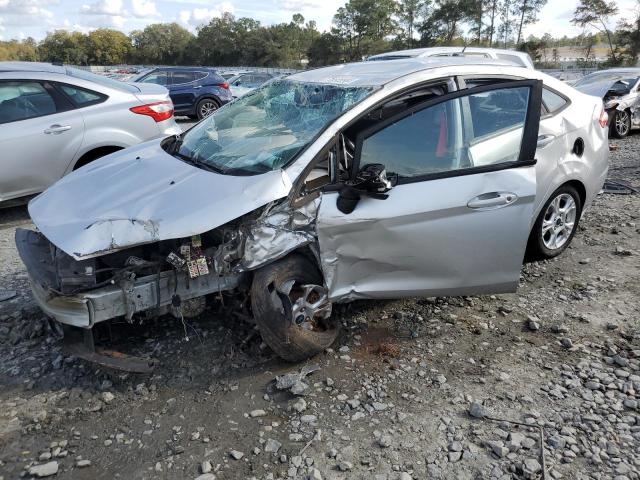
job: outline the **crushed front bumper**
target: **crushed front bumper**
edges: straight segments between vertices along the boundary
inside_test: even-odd
[[[61,323],[82,328],[89,328],[98,323],[122,316],[130,318],[135,313],[151,310],[159,310],[172,304],[172,300],[177,294],[182,302],[212,293],[230,290],[239,286],[243,279],[243,274],[220,276],[213,272],[191,279],[185,272],[164,271],[157,275],[150,275],[123,282],[119,285],[110,285],[71,295],[63,295],[56,292],[52,285],[55,280],[55,266],[47,263],[49,244],[41,233],[17,228],[16,233],[16,244],[21,258],[27,269],[35,300],[45,313]]]

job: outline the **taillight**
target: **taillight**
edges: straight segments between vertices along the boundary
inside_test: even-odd
[[[229,84],[226,82],[218,84],[218,86],[224,89],[229,89]]]
[[[600,113],[599,119],[598,121],[600,125],[602,128],[606,128],[608,125],[608,119],[609,121],[608,115],[604,108],[605,107],[603,107]]]
[[[130,111],[137,114],[151,116],[155,122],[160,122],[168,119],[172,117],[174,113],[173,105],[171,101],[160,101],[162,102],[157,102],[130,108]]]

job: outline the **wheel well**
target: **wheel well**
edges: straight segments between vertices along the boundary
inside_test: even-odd
[[[581,182],[577,180],[572,180],[570,181],[565,183],[564,185],[569,185],[576,189],[579,195],[581,208],[584,209],[584,207],[586,199],[586,189],[582,182]]]
[[[199,103],[204,100],[212,100],[217,103],[219,107],[221,106],[221,102],[218,98],[213,95],[205,95],[198,99],[197,103]]]
[[[122,147],[114,146],[104,146],[93,149],[87,152],[78,159],[73,168],[75,170],[99,158],[122,149]]]

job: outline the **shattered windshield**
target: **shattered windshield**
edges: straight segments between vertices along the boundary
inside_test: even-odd
[[[372,93],[375,88],[298,82],[287,79],[281,79],[273,81],[227,105],[188,131],[181,140],[174,153],[178,157],[221,173],[242,175],[263,173],[281,168],[296,156],[318,134],[331,122]]]

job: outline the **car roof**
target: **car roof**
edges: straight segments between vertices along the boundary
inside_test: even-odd
[[[40,62],[28,62],[8,61],[0,62],[0,72],[42,72],[62,74],[67,74],[66,70],[63,66],[50,63]]]
[[[172,71],[206,71],[215,72],[216,70],[210,67],[188,66],[172,66],[168,67],[156,67],[151,70]]]
[[[481,47],[447,46],[441,47],[430,47],[386,52],[368,57],[371,60],[378,58],[399,56],[408,57],[417,57],[441,54],[468,53],[492,53],[496,54],[500,53],[505,54],[512,54],[518,56],[529,56],[526,52],[512,50]]]
[[[478,65],[502,67],[507,66],[512,67],[516,66],[522,68],[522,66],[506,60],[498,60],[482,58],[466,57],[420,57],[418,58],[392,60],[381,62],[360,62],[344,64],[304,71],[290,75],[287,79],[304,82],[317,83],[337,84],[347,86],[380,86],[402,77],[416,72],[443,67]]]

